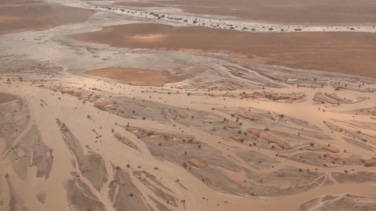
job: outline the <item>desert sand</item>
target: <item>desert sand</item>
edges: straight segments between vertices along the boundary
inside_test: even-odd
[[[69,17],[71,21],[34,27],[19,27],[12,22],[14,18],[6,17],[0,23],[11,26],[0,38],[0,210],[118,210],[152,211],[257,210],[275,211],[280,210],[376,210],[376,78],[373,58],[375,45],[375,33],[345,32],[330,33],[316,32],[251,32],[192,25],[161,18],[152,19],[143,13],[129,14],[107,1],[65,1],[55,0],[50,3],[65,11],[74,11]],[[19,0],[13,4],[33,8],[43,4],[41,11],[52,14],[47,2],[28,2]],[[262,20],[274,19],[267,15]],[[307,25],[307,30],[316,26]],[[260,28],[269,26],[261,24]]]

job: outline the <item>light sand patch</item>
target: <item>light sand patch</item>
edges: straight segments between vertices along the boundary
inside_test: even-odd
[[[253,128],[249,128],[247,129],[248,133],[252,134],[252,135],[257,137],[260,136],[260,135],[262,131],[261,129]]]
[[[17,17],[5,16],[0,16],[0,24],[5,24],[11,22],[15,22],[19,20],[21,18]]]
[[[187,72],[192,74],[196,74],[205,72],[206,70],[204,67],[197,65],[194,66],[187,69]]]
[[[242,111],[238,111],[237,114],[238,116],[248,119],[252,121],[257,121],[259,118],[255,115],[253,115],[248,112]]]
[[[269,143],[273,143],[277,144],[280,148],[285,149],[290,149],[292,148],[287,142],[276,137],[267,133],[262,132],[260,136],[260,138],[264,139]]]
[[[240,142],[244,140],[244,138],[240,135],[236,134],[232,134],[234,135],[231,135],[231,139],[233,139],[235,141]]]
[[[188,115],[187,113],[183,111],[180,111],[176,114],[181,118],[185,119],[189,116]]]
[[[164,37],[164,35],[160,34],[151,34],[147,35],[136,35],[130,38],[137,42],[161,42]]]
[[[136,7],[161,7],[164,5],[162,4],[146,1],[129,1],[125,2],[121,1],[116,1],[112,4],[115,5],[123,6]]]
[[[376,166],[376,156],[374,157],[373,157],[370,159],[365,161],[364,164],[366,167],[371,167]]]
[[[238,127],[238,125],[235,121],[229,120],[227,120],[226,123],[226,127],[233,129],[234,129]]]
[[[176,76],[171,75],[169,72],[165,71],[150,70],[144,69],[125,68],[115,67],[105,68],[87,71],[86,74],[88,74],[113,79],[123,83],[127,83],[132,85],[143,86],[162,86],[167,83],[178,82],[184,80],[183,78]]]
[[[195,168],[204,168],[206,167],[206,163],[197,158],[192,158],[187,161],[190,165],[197,167]]]

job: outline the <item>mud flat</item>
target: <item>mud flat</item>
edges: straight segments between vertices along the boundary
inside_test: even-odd
[[[39,30],[43,30],[51,28],[62,25],[75,23],[87,20],[94,12],[89,10],[77,8],[68,7],[56,4],[49,4],[45,2],[27,0],[23,1],[7,1],[0,1],[0,34],[4,34],[11,33],[27,31]]]
[[[247,1],[237,0],[231,2],[210,0],[201,1],[197,0],[193,1],[178,0],[172,1],[140,1],[136,2],[130,1],[115,1],[115,5],[144,8],[145,7],[174,7],[182,9],[185,12],[204,15],[233,16],[238,18],[272,22],[295,23],[313,23],[328,24],[353,23],[357,24],[370,23],[368,24],[376,23],[375,8],[375,2],[368,0],[363,0],[355,2],[344,2],[339,0],[331,1],[322,0],[313,2],[308,0],[300,1],[289,0],[281,1],[274,0],[270,1],[255,0]]]
[[[167,83],[178,82],[182,81],[184,79],[179,77],[171,75],[168,71],[148,70],[139,69],[123,68],[101,68],[103,69],[91,70],[86,72],[86,74],[113,79],[123,83],[127,83],[132,85],[141,86],[161,86]]]
[[[178,50],[193,50],[205,52],[223,52],[236,55],[241,55],[246,56],[247,60],[251,62],[280,65],[304,69],[320,70],[325,71],[352,74],[363,76],[376,77],[375,73],[372,70],[376,68],[372,55],[376,53],[374,46],[376,45],[376,37],[374,34],[360,33],[308,33],[288,34],[290,33],[271,34],[265,33],[257,34],[199,27],[175,27],[167,25],[157,24],[128,24],[115,26],[107,27],[100,31],[81,34],[71,36],[71,38],[81,41],[99,43],[121,48],[140,48],[158,50],[167,50],[171,51]]]

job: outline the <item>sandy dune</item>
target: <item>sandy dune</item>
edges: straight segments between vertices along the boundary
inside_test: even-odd
[[[371,33],[253,33],[195,27],[183,23],[179,26],[167,25],[168,21],[156,19],[150,24],[150,18],[114,13],[114,9],[98,10],[93,16],[91,11],[63,6],[64,4],[84,8],[107,3],[102,1],[52,1],[63,5],[8,0],[1,1],[0,8],[12,11],[29,7],[24,20],[39,11],[40,15],[55,14],[58,22],[42,21],[25,28],[16,25],[0,37],[0,210],[76,210],[116,211],[131,210],[139,211],[264,210],[268,211],[285,210],[374,210],[376,206],[376,94],[376,82],[374,68],[375,35]],[[372,2],[360,1],[359,9],[345,17],[340,11],[319,20],[335,22],[335,17],[345,21],[366,9]],[[9,24],[22,16],[0,15],[0,24]],[[270,21],[294,8],[300,8],[302,3],[297,3],[273,16],[269,16]],[[218,2],[218,11],[222,11],[229,2]],[[315,7],[320,1],[308,5],[303,11]],[[233,7],[241,7],[243,3],[235,0]],[[292,21],[294,14],[290,14],[284,21]],[[68,11],[72,11],[66,18],[60,19]],[[305,21],[314,19],[307,14]],[[201,1],[198,8],[207,3]],[[269,3],[260,2],[260,7]]]

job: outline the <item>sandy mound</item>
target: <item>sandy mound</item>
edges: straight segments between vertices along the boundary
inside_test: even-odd
[[[191,165],[196,167],[197,168],[204,168],[206,167],[206,163],[197,158],[192,158],[188,160],[187,163],[189,163]]]
[[[142,69],[122,68],[115,67],[111,68],[105,68],[87,71],[86,74],[110,78],[111,79],[117,80],[120,82],[127,83],[132,85],[145,86],[161,86],[167,83],[179,82],[183,80],[183,78],[171,75],[169,72],[165,71],[150,70]]]
[[[361,33],[302,33],[258,34],[216,29],[211,29],[203,27],[189,27],[175,28],[171,26],[159,24],[130,24],[103,28],[102,31],[79,34],[70,37],[82,41],[106,44],[116,47],[156,49],[179,50],[190,49],[214,52],[224,52],[235,53],[245,55],[250,59],[257,58],[254,62],[280,65],[306,69],[312,69],[376,77],[375,72],[371,70],[376,68],[376,64],[372,55],[376,55],[376,37],[371,34]],[[159,35],[157,39],[140,39],[140,37],[149,37],[152,35]]]
[[[187,113],[183,111],[180,111],[176,114],[181,118],[185,119],[189,116],[188,115]]]
[[[376,166],[376,156],[370,159],[365,161],[364,164],[366,167],[371,167]]]
[[[233,129],[237,128],[238,126],[238,125],[235,121],[227,120],[226,125],[226,127]]]

